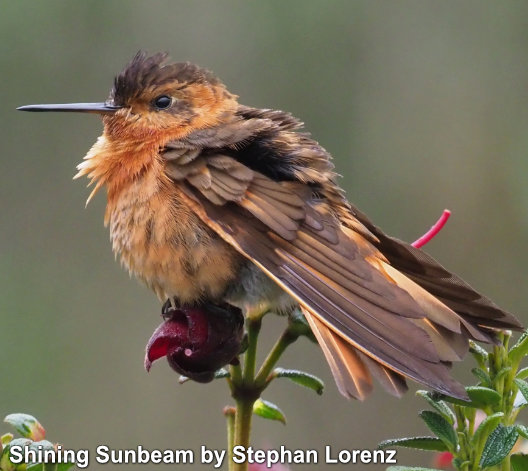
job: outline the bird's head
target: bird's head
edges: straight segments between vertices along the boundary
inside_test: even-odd
[[[108,139],[142,141],[166,141],[184,137],[193,131],[217,125],[237,108],[236,96],[229,93],[221,82],[209,71],[187,62],[179,63],[167,63],[167,54],[161,53],[150,56],[143,52],[139,52],[116,77],[109,98],[103,103],[78,103],[23,106],[17,109],[25,111],[51,111],[96,113],[102,115],[105,128],[105,134]]]
[[[210,72],[190,63],[167,63],[167,54],[160,53],[150,56],[140,51],[116,77],[108,99],[104,102],[37,105],[24,106],[17,109],[24,111],[50,111],[95,113],[101,115],[104,123],[104,132],[79,165],[76,178],[87,174],[95,186],[88,200],[106,183],[114,188],[120,188],[148,167],[156,164],[158,150],[170,141],[184,138],[193,132],[221,125],[224,120],[228,120],[237,109],[237,97],[229,93],[221,82]]]

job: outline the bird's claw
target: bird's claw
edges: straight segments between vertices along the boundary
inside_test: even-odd
[[[174,313],[178,308],[176,307],[176,303],[174,298],[168,298],[162,307],[161,314],[164,320],[168,320],[172,318]]]

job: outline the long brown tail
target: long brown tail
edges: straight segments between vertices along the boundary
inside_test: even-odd
[[[326,326],[308,311],[303,309],[304,314],[310,325],[313,332],[316,337],[330,367],[340,393],[348,398],[365,399],[371,392],[373,388],[371,372],[382,385],[386,391],[397,397],[401,397],[408,389],[404,377],[373,360],[348,343]]]
[[[457,276],[447,271],[430,256],[406,243],[387,236],[358,211],[357,216],[377,239],[374,244],[383,256],[374,256],[366,260],[389,281],[407,292],[427,315],[422,319],[412,319],[413,323],[427,333],[441,361],[435,368],[434,375],[443,381],[450,394],[465,397],[464,388],[447,373],[452,361],[460,361],[467,351],[469,339],[489,343],[494,342],[497,331],[501,329],[522,329],[521,324],[514,316],[502,310],[490,300],[478,293]],[[399,398],[407,389],[405,375],[396,371],[388,364],[381,363],[378,358],[370,357],[347,342],[337,329],[322,322],[307,310],[302,309],[325,355],[339,390],[346,397],[364,399],[372,390],[372,377],[376,378],[387,392]],[[429,386],[427,378],[413,378]]]

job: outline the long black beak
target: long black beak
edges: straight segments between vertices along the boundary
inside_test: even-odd
[[[17,110],[23,111],[42,112],[78,112],[102,114],[107,114],[114,113],[122,107],[111,105],[103,102],[101,103],[80,103],[58,104],[30,105],[18,107]]]

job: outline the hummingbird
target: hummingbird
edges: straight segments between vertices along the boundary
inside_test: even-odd
[[[245,309],[266,309],[285,314],[301,308],[326,358],[340,392],[346,397],[364,399],[372,389],[373,377],[390,393],[399,397],[407,390],[407,377],[447,396],[467,398],[464,388],[450,375],[449,366],[464,357],[470,340],[492,343],[501,329],[522,329],[520,322],[419,249],[386,234],[348,200],[339,185],[330,154],[302,129],[303,123],[287,112],[243,106],[213,73],[187,62],[171,63],[165,53],[150,55],[140,51],[115,78],[109,97],[105,102],[22,106],[18,110],[96,113],[102,117],[104,131],[79,165],[75,178],[87,176],[94,185],[88,200],[102,187],[106,188],[107,200],[104,222],[109,228],[113,249],[127,269],[152,289],[162,301],[168,300],[176,306],[225,303]]]

